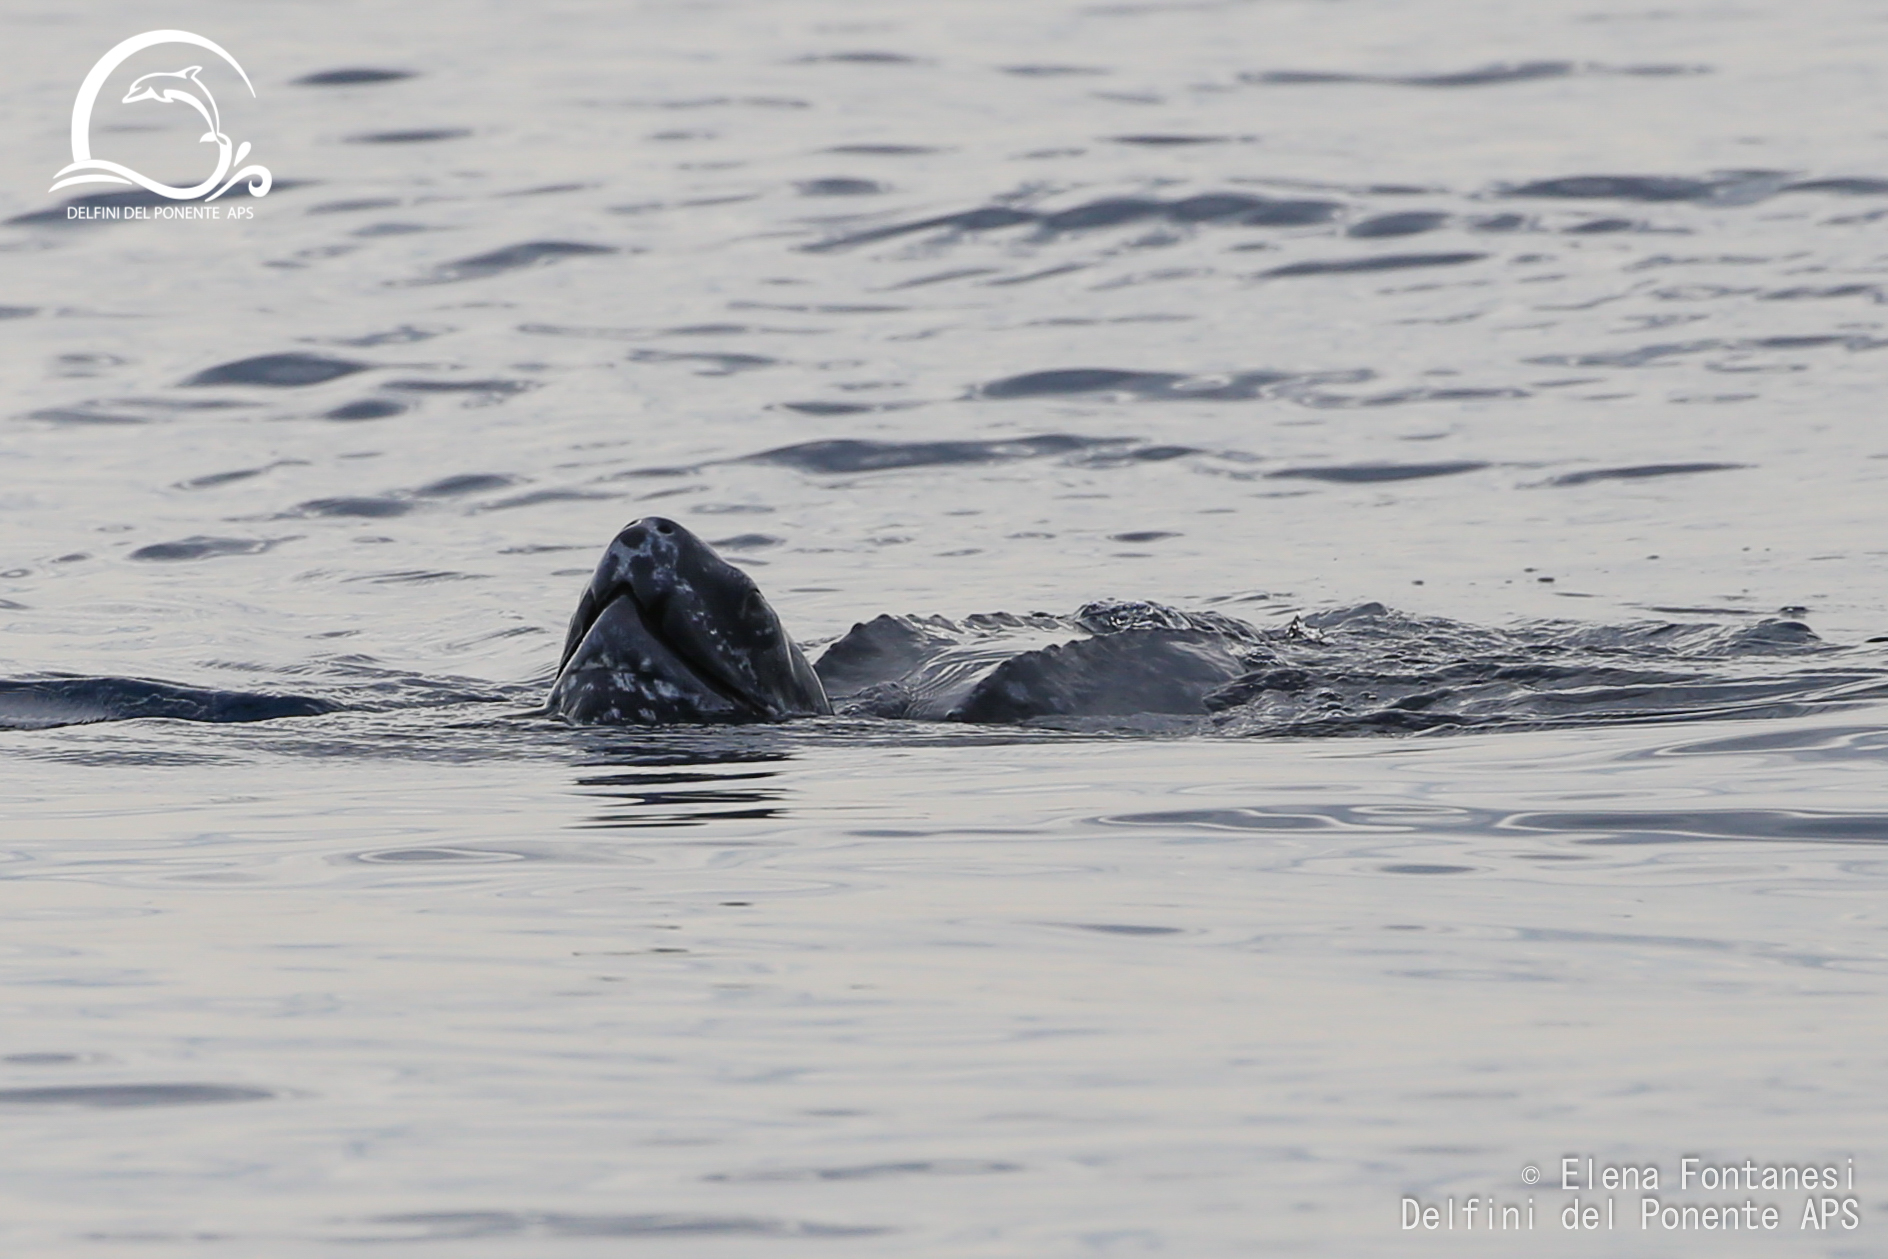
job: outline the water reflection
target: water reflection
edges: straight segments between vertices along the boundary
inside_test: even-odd
[[[1573,843],[1598,846],[1736,841],[1807,842],[1868,845],[1888,843],[1888,813],[1781,809],[1746,809],[1509,811],[1437,806],[1369,805],[1297,805],[1179,810],[1109,815],[1091,819],[1100,826],[1179,830],[1199,842],[1191,833],[1345,833],[1361,835],[1420,835],[1444,830],[1452,842],[1467,837],[1496,838],[1522,832],[1571,837]],[[1456,873],[1470,867],[1403,864],[1381,868],[1393,873]],[[1749,744],[1749,739],[1724,741],[1730,748]]]
[[[605,808],[574,824],[586,828],[659,828],[706,825],[718,821],[769,819],[782,816],[788,792],[755,786],[723,787],[720,783],[755,783],[780,776],[778,769],[748,772],[639,769],[580,776],[574,782],[584,796],[606,802]],[[666,750],[640,755],[629,763],[640,765],[713,764],[736,765],[787,761],[785,753],[695,753],[683,758],[673,751]]]

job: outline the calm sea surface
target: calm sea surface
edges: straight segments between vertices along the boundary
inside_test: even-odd
[[[1870,691],[1662,720],[1410,734],[1108,733],[831,719],[744,730],[571,730],[534,716],[578,591],[612,532],[645,512],[678,518],[755,575],[794,634],[816,644],[877,613],[1063,612],[1107,596],[1227,612],[1266,628],[1363,602],[1484,626],[1802,623],[1858,678],[1888,670],[1888,435],[1880,395],[1888,348],[1888,13],[1866,0],[1105,3],[87,4],[9,6],[0,178],[0,680],[79,674],[120,699],[148,679],[207,691],[319,696],[341,712],[227,724],[0,704],[0,1245],[5,1256],[604,1256],[1859,1255],[1880,1253],[1888,1160],[1888,708]],[[203,48],[149,48],[110,79],[91,124],[92,152],[189,184],[213,162],[184,103],[122,100],[133,77],[201,64],[227,132],[275,182],[208,221],[154,218],[166,201],[90,186],[54,192],[79,81],[114,43],[158,26],[202,33],[239,59],[256,93]],[[1642,1190],[1587,1184],[1587,1160],[1658,1171],[1661,1203],[1776,1205],[1774,1231],[1641,1228]],[[1714,1190],[1679,1178],[1687,1158],[1838,1169],[1838,1189]],[[1535,1211],[1525,1236],[1462,1223],[1488,1197]],[[1574,1197],[1617,1210],[1610,1235],[1561,1227]],[[1405,1198],[1457,1212],[1455,1229],[1407,1228]],[[1806,1198],[1854,1203],[1804,1229]]]

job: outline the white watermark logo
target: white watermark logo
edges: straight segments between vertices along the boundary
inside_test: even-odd
[[[236,146],[223,131],[216,100],[202,79],[203,65],[190,65],[176,71],[145,74],[134,81],[120,103],[149,102],[186,105],[200,115],[208,130],[198,139],[216,146],[217,156],[214,171],[198,185],[179,187],[158,182],[122,164],[91,157],[90,134],[93,107],[108,78],[123,62],[142,50],[163,44],[183,44],[205,49],[226,61],[254,96],[255,91],[246,73],[229,53],[212,41],[185,30],[155,30],[136,35],[117,44],[95,64],[80,86],[71,118],[72,162],[58,172],[51,191],[86,183],[134,185],[172,200],[215,200],[244,178],[249,196],[266,196],[273,182],[270,170],[258,164],[243,165],[252,147],[247,140]]]

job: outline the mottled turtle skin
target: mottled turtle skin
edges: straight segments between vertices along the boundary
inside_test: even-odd
[[[1206,696],[1272,657],[1259,632],[1243,622],[1215,613],[1189,613],[1144,601],[1089,603],[1074,615],[984,613],[961,619],[883,615],[856,626],[826,649],[815,667],[840,712],[891,718],[1015,725],[1040,719],[1121,717],[1142,714],[1201,716],[1207,712]]]
[[[645,725],[771,721],[832,712],[820,680],[754,582],[684,527],[663,517],[645,517],[626,526],[609,545],[570,622],[557,677],[548,700],[548,710],[574,723]]]

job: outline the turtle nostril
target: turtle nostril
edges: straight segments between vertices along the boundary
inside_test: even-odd
[[[666,520],[655,525],[656,532],[665,535],[673,534],[674,530],[673,526]]]
[[[620,540],[632,548],[641,546],[646,540],[646,534],[640,526],[633,526],[623,531]]]

